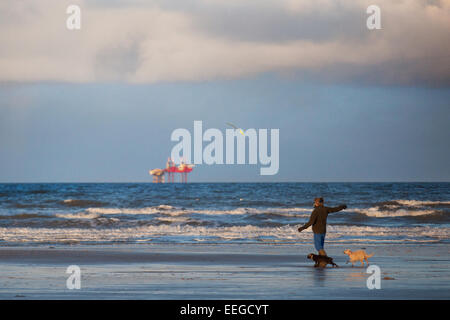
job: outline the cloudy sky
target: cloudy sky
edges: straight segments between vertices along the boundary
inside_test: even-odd
[[[228,121],[244,128],[280,128],[280,170],[277,176],[260,177],[258,166],[199,166],[191,176],[194,181],[450,181],[450,152],[448,148],[450,113],[450,0],[379,0],[375,1],[301,0],[190,0],[129,1],[111,0],[70,1],[54,0],[27,1],[18,0],[0,2],[0,181],[150,181],[146,170],[163,165],[171,149],[170,134],[176,128],[192,128],[193,120],[203,120],[205,127],[225,128]],[[68,30],[66,9],[71,3],[81,7],[81,30]],[[381,30],[367,30],[367,6],[375,4],[381,8]]]

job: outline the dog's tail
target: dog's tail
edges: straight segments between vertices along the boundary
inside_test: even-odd
[[[366,255],[366,258],[370,258],[374,256],[374,253]]]

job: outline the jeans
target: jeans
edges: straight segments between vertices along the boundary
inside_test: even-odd
[[[318,234],[314,233],[314,244],[317,251],[324,249],[325,233],[322,234]]]

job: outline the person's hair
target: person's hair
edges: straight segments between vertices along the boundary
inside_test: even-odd
[[[325,200],[321,197],[317,198],[315,198],[314,201],[315,202],[323,203],[324,201]]]

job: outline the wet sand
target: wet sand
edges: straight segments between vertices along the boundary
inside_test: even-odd
[[[0,247],[0,299],[7,299],[450,299],[450,252],[448,244],[372,245],[359,244],[355,246],[338,244],[327,246],[328,253],[340,267],[321,269],[313,268],[313,263],[305,257],[312,250],[310,245],[268,244],[232,244],[222,245],[200,244],[163,244],[72,246]],[[363,267],[346,264],[347,258],[342,252],[346,247],[355,250],[363,247],[369,253],[376,253],[369,263],[379,266],[381,270],[381,289],[368,290],[366,282],[369,275]],[[81,289],[69,290],[65,284],[69,275],[65,272],[69,265],[78,265],[81,270]]]

